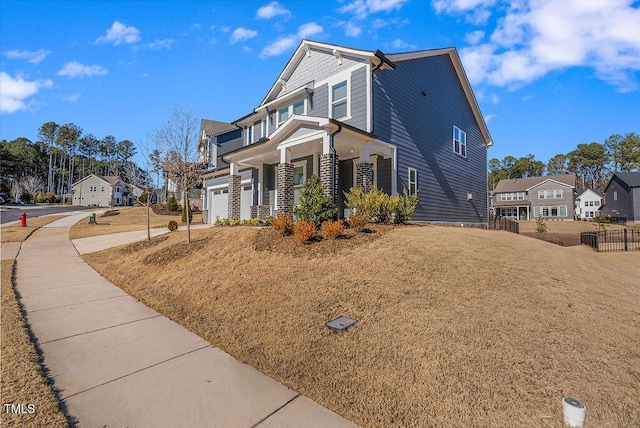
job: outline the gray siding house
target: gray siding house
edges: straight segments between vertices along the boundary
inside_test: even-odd
[[[117,176],[99,176],[91,174],[72,185],[72,205],[79,206],[96,206],[107,207],[133,205],[134,199],[130,187]]]
[[[203,206],[206,220],[215,221],[216,216],[246,218],[288,213],[297,202],[304,181],[313,175],[318,175],[339,209],[340,218],[350,214],[344,205],[343,192],[359,186],[369,189],[374,186],[390,194],[419,191],[419,203],[413,220],[437,223],[485,226],[488,222],[487,172],[487,149],[493,143],[455,48],[438,49],[386,55],[379,51],[369,51],[303,40],[263,100],[252,112],[230,124],[204,120],[201,129],[201,157],[209,161],[209,170],[204,176]]]
[[[540,177],[533,177],[501,180],[496,186],[493,193],[493,203],[494,215],[517,220],[532,220],[540,217],[552,220],[574,220],[575,188],[576,177],[572,174],[561,175]]]
[[[629,221],[640,222],[640,172],[616,172],[611,178],[605,189],[605,203],[601,208],[601,214],[611,218],[623,218]]]

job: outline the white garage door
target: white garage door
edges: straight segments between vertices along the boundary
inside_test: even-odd
[[[209,190],[209,203],[210,221],[211,223],[215,222],[217,215],[221,219],[228,218],[228,188]],[[251,219],[252,192],[252,185],[243,185],[241,193],[241,202],[240,219]]]

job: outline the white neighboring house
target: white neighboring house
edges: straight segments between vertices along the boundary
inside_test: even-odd
[[[129,204],[130,190],[127,185],[118,176],[99,176],[92,174],[78,181],[72,185],[72,191],[73,195],[72,204],[76,206],[98,206],[102,207],[123,206]]]
[[[598,189],[584,189],[577,192],[575,203],[575,215],[577,220],[583,220],[592,219],[600,214],[600,208],[602,204],[602,192]]]

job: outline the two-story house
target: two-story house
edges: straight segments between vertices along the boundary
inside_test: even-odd
[[[640,221],[640,172],[615,172],[605,188],[605,203],[601,209],[601,213],[609,218],[623,219],[636,222]]]
[[[72,184],[72,204],[79,206],[100,206],[104,207],[123,206],[128,205],[133,203],[129,186],[117,176],[100,176],[91,174]]]
[[[313,174],[320,177],[326,192],[338,207],[340,217],[348,216],[342,193],[360,185],[366,190],[374,186],[389,194],[401,193],[405,187],[410,194],[419,193],[419,203],[413,220],[426,222],[486,226],[488,219],[486,161],[491,138],[455,48],[449,48],[390,54],[303,40],[260,104],[248,114],[230,124],[203,120],[201,154],[212,163],[204,178],[203,208],[207,210],[205,217],[210,223],[218,217],[247,218],[289,213],[298,200],[303,183]]]
[[[575,216],[577,220],[587,220],[592,219],[600,214],[599,210],[602,204],[602,192],[598,189],[583,189],[577,191],[575,201]]]
[[[552,220],[574,220],[574,194],[576,178],[573,174],[552,176],[520,178],[500,180],[493,191],[493,199],[494,215],[517,220],[532,220],[540,217]]]

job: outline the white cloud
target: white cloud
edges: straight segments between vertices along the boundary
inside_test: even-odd
[[[560,2],[544,2],[525,0],[503,9],[505,14],[499,20],[487,43],[461,49],[461,56],[470,79],[474,83],[486,82],[497,86],[510,86],[526,84],[555,70],[561,70],[571,67],[591,67],[599,78],[615,86],[622,92],[637,89],[635,73],[640,70],[640,34],[637,29],[640,18],[640,8],[634,6],[633,0],[613,0],[605,2],[587,2],[580,0],[568,0]],[[449,11],[443,4],[456,5],[460,11],[468,10],[473,2],[477,6],[485,6],[491,2],[480,0],[464,0],[450,1],[440,0],[433,3],[436,10]]]
[[[27,99],[37,94],[41,88],[50,88],[54,85],[50,79],[30,81],[26,80],[21,76],[12,77],[4,71],[0,71],[0,113],[12,113],[16,111],[26,109],[29,105]]]
[[[496,118],[496,114],[486,114],[488,115],[484,115],[485,122],[487,123],[493,119],[495,116]]]
[[[73,93],[75,94],[70,94],[62,97],[62,99],[63,101],[72,103],[78,101],[81,95],[80,93]]]
[[[358,37],[362,32],[362,28],[354,23],[350,21],[344,23],[345,31],[345,35],[349,37]]]
[[[254,30],[247,29],[242,27],[239,27],[234,30],[231,35],[230,44],[234,44],[238,42],[248,40],[253,38],[257,36],[258,32]]]
[[[391,48],[396,49],[414,49],[417,47],[416,46],[396,37],[389,45]]]
[[[111,27],[107,31],[105,35],[99,37],[95,42],[96,44],[107,43],[111,43],[115,46],[122,44],[131,44],[139,41],[141,37],[139,29],[133,26],[128,27],[116,20]]]
[[[271,19],[275,17],[280,15],[284,15],[288,16],[290,15],[290,11],[276,1],[273,1],[268,4],[259,8],[256,13],[257,18],[264,19]]]
[[[368,15],[379,12],[391,12],[389,11],[400,9],[407,0],[354,0],[354,1],[338,9],[338,12],[343,13],[351,13],[358,19],[365,19]]]
[[[108,74],[108,70],[100,65],[94,65],[88,66],[76,61],[72,61],[65,64],[61,70],[57,74],[61,76],[65,76],[70,78],[81,77],[88,76],[86,77],[100,76]]]
[[[297,36],[302,39],[314,36],[323,32],[323,28],[315,22],[312,22],[301,25],[298,30]]]
[[[52,53],[50,50],[40,49],[36,51],[16,50],[12,50],[5,52],[5,56],[11,59],[16,59],[27,60],[27,62],[35,64],[42,62],[48,55]]]
[[[477,44],[484,38],[485,32],[481,30],[476,30],[465,35],[465,41],[469,44],[473,45]]]
[[[147,45],[148,48],[154,50],[171,49],[172,44],[176,41],[173,39],[157,39]]]
[[[268,45],[261,51],[260,56],[262,58],[279,55],[293,47],[300,39],[304,39],[321,33],[324,31],[321,26],[314,22],[310,22],[300,26],[297,33],[282,37],[278,39],[274,42]]]

